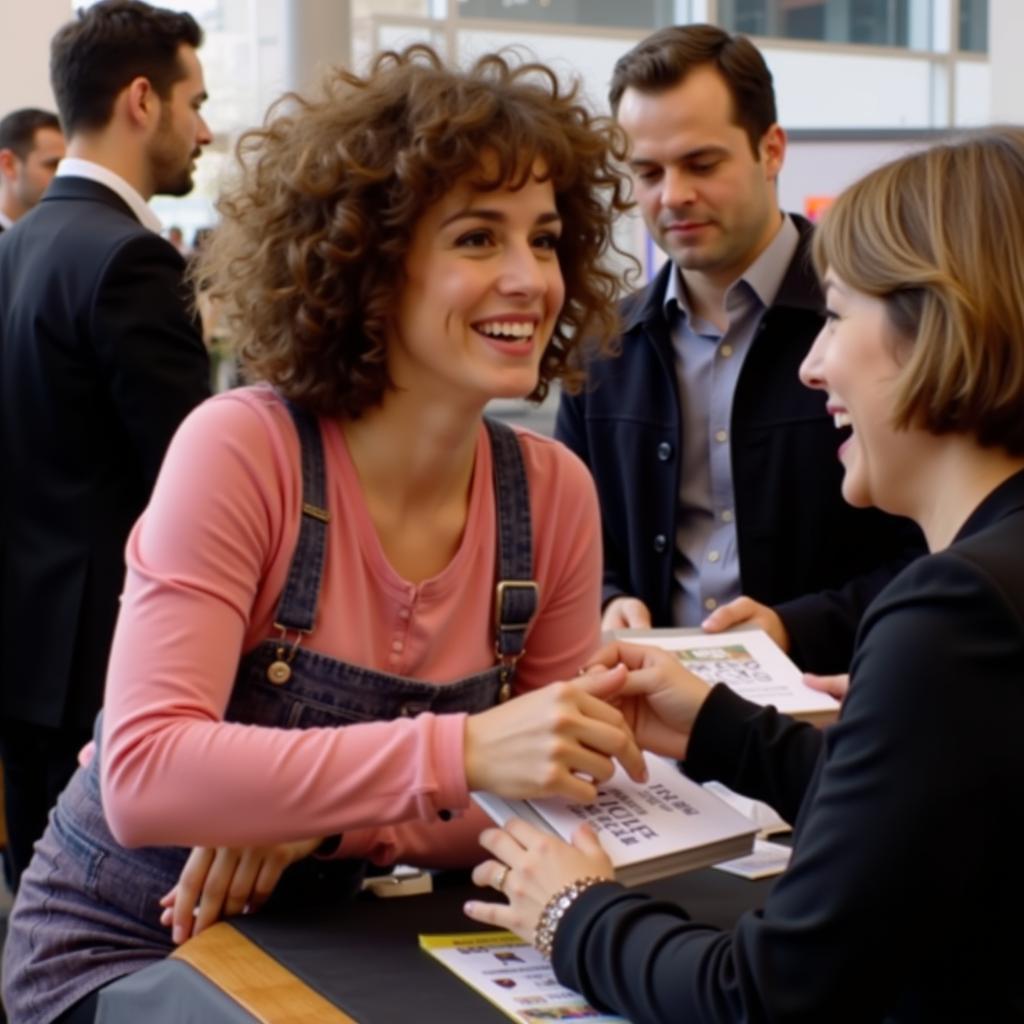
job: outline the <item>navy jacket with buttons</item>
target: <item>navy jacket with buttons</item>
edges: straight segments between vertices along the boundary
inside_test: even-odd
[[[802,238],[772,306],[764,314],[737,383],[731,418],[731,450],[742,592],[777,609],[790,635],[792,656],[805,669],[822,672],[847,670],[856,626],[868,603],[909,559],[924,551],[922,535],[906,520],[848,506],[841,496],[842,467],[836,454],[840,441],[821,392],[809,390],[797,378],[798,369],[823,322],[823,297],[809,261],[810,223],[794,217]],[[555,434],[587,463],[595,479],[602,511],[604,552],[604,603],[619,595],[637,596],[650,608],[653,626],[672,626],[675,542],[679,506],[681,417],[672,341],[662,304],[671,263],[667,263],[651,284],[625,300],[621,309],[624,329],[616,355],[590,359],[587,382],[579,395],[562,395]]]

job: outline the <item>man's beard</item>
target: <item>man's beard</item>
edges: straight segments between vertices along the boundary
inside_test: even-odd
[[[162,177],[158,178],[157,183],[156,194],[178,197],[184,196],[190,193],[194,186],[191,165],[173,175],[169,172],[166,178]]]

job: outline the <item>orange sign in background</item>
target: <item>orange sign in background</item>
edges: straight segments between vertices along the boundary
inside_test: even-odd
[[[822,215],[834,201],[835,196],[831,195],[818,195],[816,196],[806,196],[804,200],[804,212],[806,217],[812,222],[818,221]]]

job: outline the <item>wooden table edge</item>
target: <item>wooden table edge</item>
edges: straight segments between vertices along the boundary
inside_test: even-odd
[[[355,1020],[340,1010],[290,972],[258,946],[227,923],[221,922],[204,931],[177,948],[170,956],[190,965],[263,1024],[358,1024]]]

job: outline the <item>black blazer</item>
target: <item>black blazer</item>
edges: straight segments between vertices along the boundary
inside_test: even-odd
[[[123,548],[130,528],[146,503],[170,437],[187,412],[209,394],[209,363],[198,323],[188,311],[182,279],[184,261],[169,243],[141,225],[124,202],[110,189],[85,178],[57,177],[40,203],[0,239],[0,438],[4,479],[2,584],[0,622],[4,669],[0,677],[0,712],[14,719],[45,725],[88,725],[100,704],[108,651],[124,576]]]
[[[1024,875],[1020,867],[1019,818],[1024,791],[1024,481],[1022,471],[995,490],[970,517],[949,549],[915,561],[869,607],[858,635],[851,686],[838,723],[824,733],[743,701],[723,687],[715,687],[694,723],[686,769],[697,780],[716,778],[741,792],[769,801],[796,823],[792,861],[760,912],[743,915],[731,935],[689,921],[684,910],[608,885],[585,893],[556,935],[555,964],[561,981],[636,1021],[739,1022],[952,1022],[997,1024],[1024,1020],[1024,976],[1020,969],[1020,931],[1024,913]]]
[[[818,671],[847,671],[855,630],[864,608],[905,563],[925,549],[915,525],[873,510],[852,509],[841,497],[842,467],[836,455],[840,440],[822,396],[801,384],[796,373],[823,322],[823,298],[809,263],[810,223],[794,216],[802,240],[771,307],[764,314],[740,374],[733,400],[730,431],[738,550],[742,592],[777,609],[789,632],[794,659],[805,668]],[[663,311],[663,298],[671,263],[667,263],[652,283],[622,303],[623,332],[617,356],[591,359],[583,392],[562,397],[555,432],[590,468],[597,487],[602,516],[604,556],[604,603],[621,594],[640,597],[650,609],[655,627],[672,625],[673,573],[679,505],[682,421],[670,328]]]

